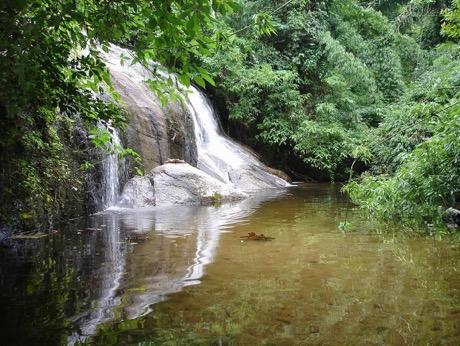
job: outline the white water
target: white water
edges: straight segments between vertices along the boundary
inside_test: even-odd
[[[268,168],[248,149],[227,137],[223,134],[218,122],[218,117],[207,97],[199,90],[192,86],[188,88],[188,97],[187,107],[193,118],[195,135],[198,154],[198,168],[212,176],[228,184],[233,184],[228,174],[232,171],[244,169],[250,170],[253,167],[259,167],[264,173],[265,177],[273,181],[276,186],[288,186],[289,184],[283,180],[267,172]],[[234,187],[239,189],[239,186]]]
[[[267,167],[250,151],[241,145],[223,135],[217,120],[218,116],[206,96],[196,88],[192,86],[188,90],[188,101],[187,106],[193,118],[195,135],[198,152],[198,168],[226,183],[232,183],[229,176],[229,172],[243,168],[258,167],[265,171],[265,175],[276,182],[277,186],[287,186],[288,183],[279,178],[274,176],[267,172]]]
[[[239,168],[245,164],[252,163],[257,160],[250,155],[245,155],[245,153],[238,145],[221,135],[216,116],[209,102],[206,98],[199,90],[194,87],[190,87],[187,106],[194,120],[194,128],[196,141],[198,152],[198,168],[209,174],[214,176],[225,182],[230,183],[228,173],[230,170]]]
[[[120,179],[120,161],[116,153],[116,149],[121,146],[121,141],[117,130],[110,125],[102,126],[101,124],[101,128],[108,130],[111,134],[112,138],[109,150],[106,154],[102,162],[103,170],[103,187],[102,185],[103,193],[103,204],[105,210],[117,204],[118,199],[120,187],[119,183]]]

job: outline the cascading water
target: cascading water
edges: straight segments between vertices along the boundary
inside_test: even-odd
[[[219,134],[219,125],[214,115],[214,113],[208,101],[203,94],[194,87],[190,87],[187,104],[194,121],[195,129],[195,135],[198,152],[198,168],[216,177],[225,182],[230,183],[228,171],[232,169],[241,167],[247,161],[251,161],[251,157],[243,157],[243,153],[237,145]]]
[[[117,130],[109,125],[104,126],[100,125],[101,128],[105,129],[111,133],[111,140],[110,147],[102,161],[103,171],[103,180],[102,187],[103,193],[102,200],[104,209],[106,209],[116,205],[118,199],[120,187],[119,183],[120,173],[120,162],[116,151],[121,145],[121,141]]]
[[[241,219],[253,212],[260,201],[251,197],[242,202],[223,205],[221,208],[197,206],[172,211],[167,208],[157,208],[147,211],[143,209],[124,211],[133,215],[132,233],[142,233],[144,229],[151,230],[153,226],[142,224],[154,222],[155,231],[165,236],[177,236],[170,230],[179,230],[188,236],[195,237],[192,255],[177,271],[170,272],[169,265],[165,267],[156,263],[159,272],[146,277],[144,285],[145,289],[129,293],[123,310],[127,318],[136,318],[151,311],[151,305],[164,299],[167,294],[180,291],[183,287],[200,283],[206,267],[212,260],[218,244],[221,230],[237,220]],[[254,177],[247,185],[255,188],[281,186],[287,185],[285,181],[267,172],[267,168],[247,149],[226,137],[221,132],[216,115],[204,94],[194,87],[190,87],[187,105],[193,120],[195,137],[198,153],[198,168],[210,175],[237,188],[241,187],[234,177],[235,171]],[[74,323],[79,325],[80,333],[73,333],[69,340],[69,344],[80,342],[97,332],[97,325],[112,318],[115,312],[114,308],[120,305],[121,301],[117,291],[122,286],[129,262],[127,258],[127,246],[120,235],[121,226],[123,222],[129,223],[130,215],[121,217],[123,210],[116,213],[100,213],[107,231],[103,232],[104,248],[104,265],[98,274],[101,278],[99,294],[91,310],[75,317]],[[135,86],[139,88],[128,88],[133,102],[143,108],[152,109],[154,95],[148,88],[145,81],[152,77],[149,71],[138,64],[130,65],[119,64],[120,54],[130,55],[119,47],[114,47],[105,57],[111,68],[126,76],[130,87]],[[100,123],[99,128],[111,132],[111,146],[103,159],[103,204],[105,209],[109,209],[117,204],[123,165],[116,153],[121,143],[118,131],[109,124]],[[140,222],[134,215],[139,212],[148,212],[149,216]],[[283,190],[271,190],[270,193],[276,193]]]
[[[187,108],[192,118],[197,152],[197,168],[220,181],[236,189],[245,191],[258,190],[273,187],[283,187],[289,185],[286,181],[272,174],[270,169],[266,166],[249,150],[225,136],[220,129],[218,118],[206,96],[196,88],[192,86],[188,88],[180,87],[187,90]],[[118,89],[122,92],[134,112],[140,112],[145,115],[144,126],[151,126],[149,112],[163,112],[158,107],[158,101],[146,82],[153,77],[151,71],[138,63],[120,62],[133,54],[128,50],[112,45],[108,52],[100,52],[112,75],[116,76]],[[118,185],[116,157],[111,155],[107,158],[105,166],[107,192],[105,206],[110,208],[117,200]],[[160,141],[164,141],[169,132],[156,131],[153,135]],[[163,155],[160,155],[160,164],[165,163],[170,147],[165,146]],[[114,132],[114,142],[117,140]],[[152,147],[152,153],[157,149]],[[160,148],[159,141],[156,146]]]
[[[188,108],[193,118],[194,122],[196,142],[198,151],[198,168],[203,171],[226,183],[235,183],[231,178],[231,172],[238,170],[251,170],[255,168],[259,170],[258,174],[263,179],[270,180],[274,186],[288,186],[287,182],[267,172],[268,168],[250,151],[234,141],[222,135],[218,121],[218,117],[206,96],[196,88],[192,86],[188,90]]]

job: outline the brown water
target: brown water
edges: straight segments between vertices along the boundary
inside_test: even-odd
[[[335,185],[301,185],[284,191],[270,191],[238,204],[218,207],[184,207],[128,212],[119,211],[96,216],[86,221],[86,226],[99,227],[100,231],[78,232],[84,226],[74,224],[33,251],[26,247],[14,250],[16,256],[2,256],[1,283],[14,282],[14,288],[6,285],[2,297],[2,309],[11,316],[4,333],[9,344],[50,344],[82,343],[106,345],[140,344],[149,345],[233,344],[238,345],[460,345],[460,245],[457,240],[370,234],[370,226],[352,211]],[[241,241],[239,237],[252,231],[274,237],[272,241]],[[358,232],[342,234],[337,225],[346,218],[353,220]]]

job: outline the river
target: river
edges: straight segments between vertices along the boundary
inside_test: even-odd
[[[460,341],[460,249],[458,241],[429,237],[402,235],[399,229],[378,235],[347,201],[335,184],[305,184],[284,189],[267,190],[239,203],[219,206],[172,207],[131,210],[117,209],[70,222],[46,238],[19,242],[11,249],[0,249],[1,314],[2,345],[59,345],[74,344],[119,345],[204,344],[267,345],[410,345],[431,344],[458,345]],[[252,231],[276,238],[270,241],[242,241],[239,237]],[[352,221],[356,231],[342,233],[337,225],[346,218]]]

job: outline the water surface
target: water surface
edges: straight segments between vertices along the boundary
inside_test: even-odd
[[[109,212],[71,223],[49,238],[23,244],[0,252],[1,310],[8,318],[2,325],[5,344],[132,344],[155,345],[159,344],[314,345],[406,345],[434,344],[455,345],[460,344],[460,248],[458,243],[434,238],[381,235],[368,232],[369,225],[358,219],[335,185],[309,184],[283,190],[269,190],[243,202],[215,207],[181,207]],[[241,241],[239,237],[252,231],[274,237],[271,242]],[[342,234],[337,225],[346,218],[355,221],[359,232]]]

